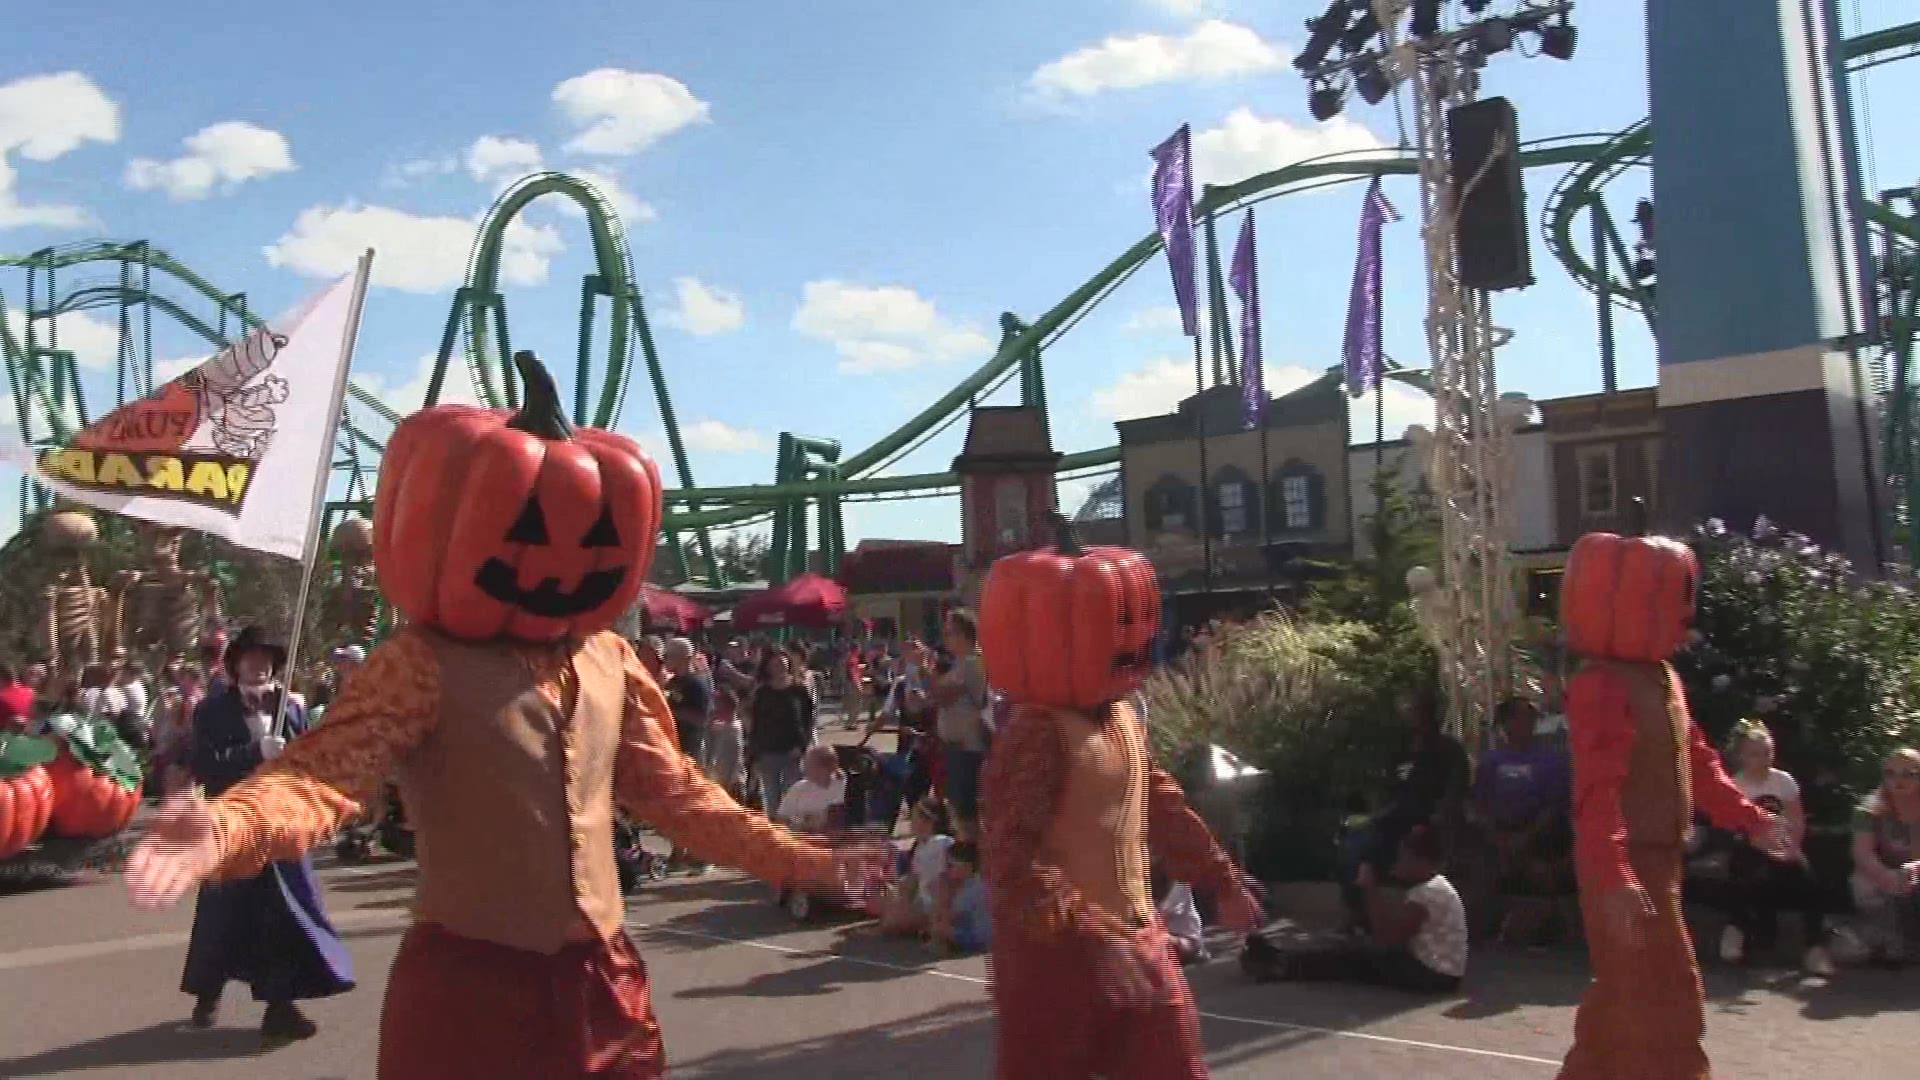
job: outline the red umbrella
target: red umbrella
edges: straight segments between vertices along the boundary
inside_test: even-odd
[[[747,597],[733,611],[736,629],[746,630],[798,626],[825,628],[837,623],[846,610],[847,594],[842,586],[830,579],[817,574],[806,573],[780,586]]]
[[[647,584],[642,591],[642,605],[645,624],[650,627],[670,626],[679,633],[689,633],[711,622],[712,614],[706,607],[677,593]]]

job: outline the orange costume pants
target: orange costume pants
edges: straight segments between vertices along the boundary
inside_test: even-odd
[[[651,1009],[644,965],[623,932],[610,941],[573,944],[550,956],[459,936],[427,923],[408,931],[391,971],[381,1021],[378,1073],[380,1080],[652,1080],[665,1076],[666,1062],[659,1026]]]
[[[1702,983],[1681,906],[1682,850],[1674,846],[1631,846],[1628,860],[1656,910],[1639,948],[1608,939],[1599,905],[1600,891],[1583,886],[1581,890],[1593,978],[1576,1014],[1574,1045],[1564,1060],[1559,1080],[1709,1080],[1712,1071],[1703,1047],[1705,1024]]]

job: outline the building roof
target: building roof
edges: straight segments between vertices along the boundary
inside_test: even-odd
[[[961,457],[968,459],[989,459],[1013,457],[1051,457],[1054,453],[1044,409],[1033,406],[975,406],[970,412],[969,423]]]

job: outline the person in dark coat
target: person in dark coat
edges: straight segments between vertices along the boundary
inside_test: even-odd
[[[271,1045],[312,1037],[318,1029],[293,1002],[338,994],[354,987],[350,955],[326,915],[310,860],[275,862],[255,877],[200,886],[181,988],[196,999],[190,1026],[203,1029],[213,1026],[227,981],[248,983],[256,1000],[266,1003],[261,1032]],[[251,628],[239,634],[224,654],[225,678],[219,692],[206,697],[193,713],[190,764],[194,779],[213,796],[238,783],[307,728],[307,716],[299,698],[287,701],[283,731],[273,730],[283,694],[287,651]]]

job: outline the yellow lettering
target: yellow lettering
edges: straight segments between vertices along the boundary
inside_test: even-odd
[[[93,483],[95,478],[95,458],[92,452],[87,450],[71,450],[60,454],[56,470],[76,482],[86,484]]]
[[[202,461],[195,464],[186,482],[186,488],[189,493],[205,498],[221,501],[227,501],[232,497],[227,480],[227,474],[217,462]]]
[[[100,484],[136,488],[143,486],[143,479],[127,454],[107,454],[100,464],[96,482]]]
[[[181,491],[185,485],[184,465],[177,457],[159,456],[147,460],[148,472],[146,482],[149,487],[160,490],[176,492]]]
[[[231,464],[227,467],[227,480],[230,494],[228,500],[238,504],[247,490],[250,477],[250,464],[242,462]]]

